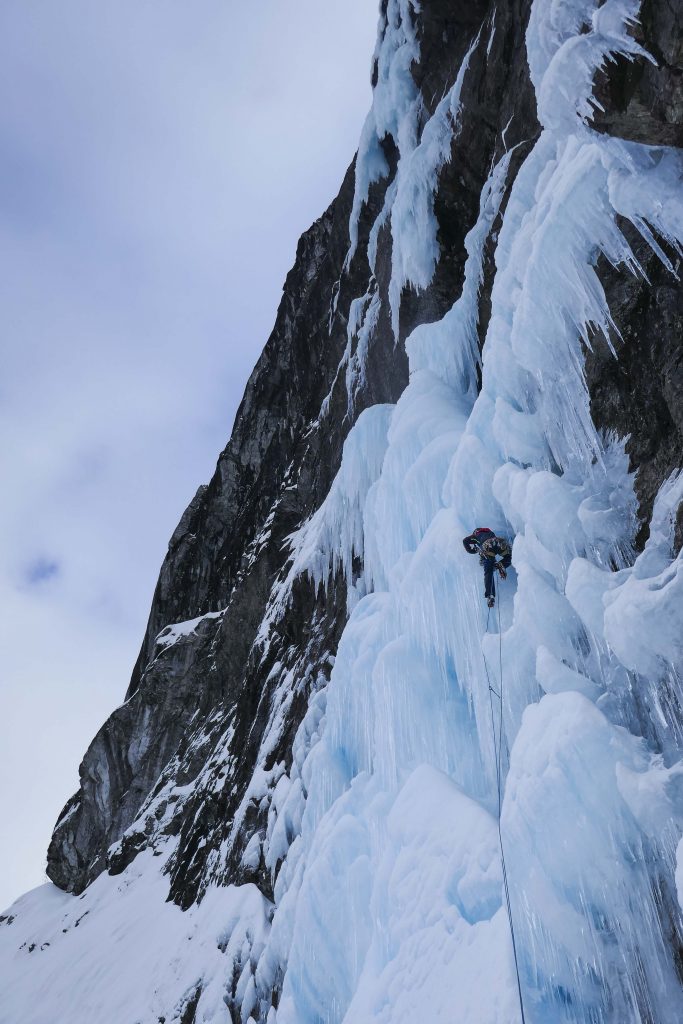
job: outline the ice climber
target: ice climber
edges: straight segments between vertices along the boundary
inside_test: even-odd
[[[506,578],[506,570],[511,566],[511,548],[506,540],[496,535],[488,528],[478,528],[462,540],[467,553],[478,554],[484,571],[485,596],[489,609],[495,606],[495,591],[494,574],[497,570],[502,580]]]

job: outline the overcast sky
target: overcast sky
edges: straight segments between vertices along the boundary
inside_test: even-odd
[[[2,498],[0,508],[0,910],[22,891],[44,881],[45,852],[55,818],[77,785],[78,762],[99,725],[122,700],[142,636],[158,571],[172,530],[199,484],[208,480],[227,437],[246,379],[270,331],[298,237],[334,198],[355,149],[370,98],[369,72],[377,19],[377,0],[136,0],[4,0],[0,8],[0,409]]]

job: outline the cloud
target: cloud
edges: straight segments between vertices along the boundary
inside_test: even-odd
[[[39,557],[28,565],[25,571],[25,577],[27,582],[31,585],[40,585],[52,579],[58,575],[60,571],[60,567],[57,562],[46,557]]]
[[[146,622],[156,577],[171,532],[197,486],[208,479],[227,437],[246,379],[269,334],[298,237],[334,197],[354,151],[370,96],[369,71],[377,11],[364,0],[348,0],[342,10],[331,0],[239,4],[234,0],[185,1],[91,0],[10,0],[3,12],[0,63],[0,302],[3,313],[3,372],[0,378],[0,471],[3,483],[0,523],[0,641],[3,649],[0,712],[11,740],[1,748],[0,815],[13,836],[0,853],[0,904],[41,879],[44,853],[54,819],[77,782],[77,763],[97,728],[123,696]]]

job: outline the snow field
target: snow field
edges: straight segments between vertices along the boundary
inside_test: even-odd
[[[250,963],[257,960],[269,931],[267,903],[255,886],[212,888],[201,904],[185,912],[167,901],[168,883],[151,851],[144,851],[121,877],[102,875],[77,899],[48,884],[21,897],[9,911],[14,920],[0,925],[0,958],[9,970],[0,1007],[1,1024],[120,1024],[124,1021],[155,1024],[163,1017],[178,1019],[186,1004],[198,997],[198,1021],[226,1020],[228,1016],[224,998],[231,986],[241,984],[245,1007],[254,988]]]

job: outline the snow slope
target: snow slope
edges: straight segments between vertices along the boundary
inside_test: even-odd
[[[596,267],[597,258],[640,272],[622,228],[629,221],[668,264],[660,239],[678,252],[683,241],[682,154],[598,135],[587,126],[594,71],[612,55],[642,53],[628,29],[639,13],[636,0],[534,0],[526,40],[543,131],[512,183],[497,240],[491,313],[480,363],[476,332],[484,247],[501,209],[512,153],[491,169],[471,232],[463,291],[445,318],[416,328],[407,341],[411,381],[395,407],[377,406],[363,413],[345,445],[341,470],[321,510],[293,538],[290,571],[275,589],[261,639],[264,644],[298,574],[321,582],[340,568],[347,574],[350,614],[328,685],[317,688],[294,742],[292,768],[276,777],[265,836],[255,836],[244,857],[265,858],[274,882],[272,902],[253,886],[210,888],[200,904],[183,913],[167,903],[160,869],[172,852],[172,843],[139,856],[119,879],[100,875],[78,902],[47,887],[21,898],[0,930],[0,956],[12,966],[12,990],[0,1006],[2,1024],[229,1020],[275,1024],[407,1024],[420,1017],[462,1024],[508,1024],[521,1016],[502,878],[498,818],[505,851],[525,1016],[529,1024],[663,1022],[683,1020],[683,996],[676,951],[680,947],[683,810],[680,693],[683,556],[673,557],[674,520],[683,494],[683,476],[673,476],[661,487],[645,549],[635,555],[636,503],[623,440],[595,431],[584,376],[584,347],[608,343],[611,319]],[[439,254],[431,201],[440,168],[457,136],[458,101],[469,53],[452,89],[419,134],[418,100],[408,70],[416,49],[409,0],[389,0],[378,54],[378,82],[359,153],[351,238],[372,183],[389,172],[378,140],[390,133],[400,160],[380,218],[394,238],[391,294],[428,283]],[[513,566],[488,617],[478,563],[464,552],[460,538],[479,524],[514,539]]]

